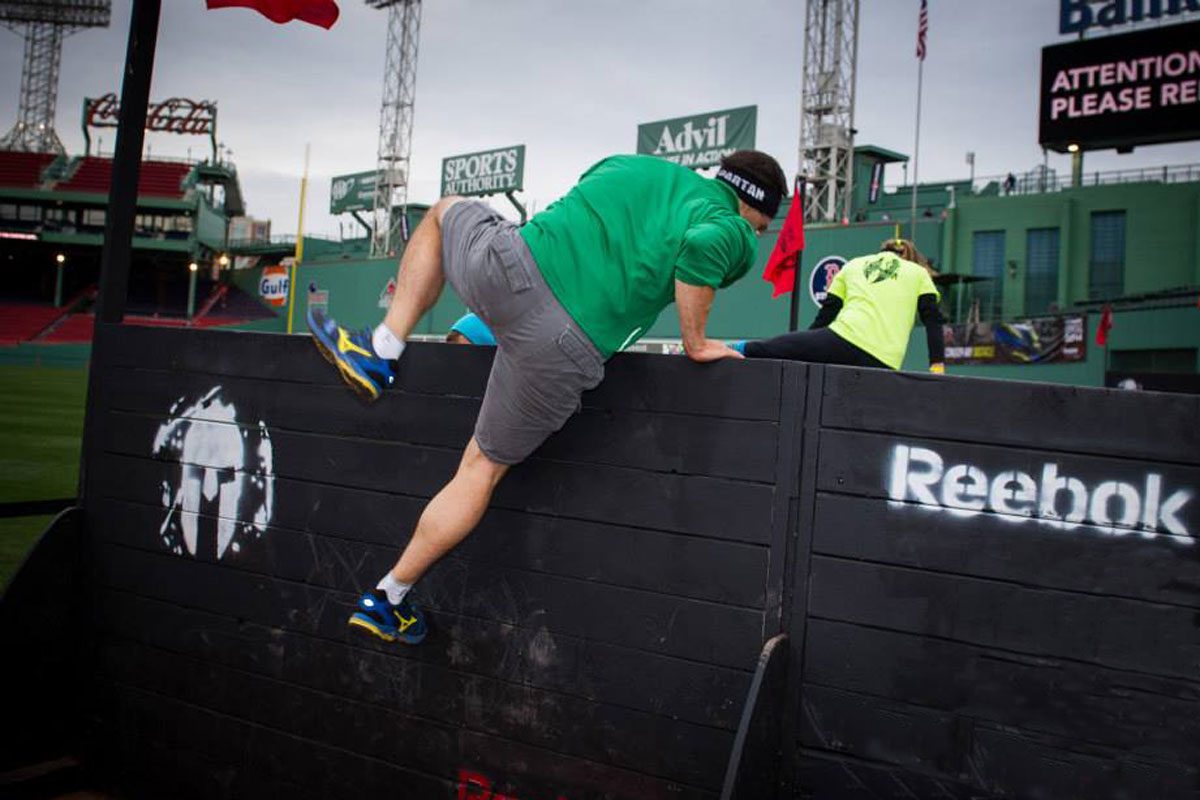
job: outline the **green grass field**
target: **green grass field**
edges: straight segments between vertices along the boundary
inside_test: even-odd
[[[0,367],[0,484],[0,504],[66,498],[76,496],[87,381],[86,370],[14,366]],[[31,545],[52,517],[36,516],[0,518],[0,586],[5,585]]]

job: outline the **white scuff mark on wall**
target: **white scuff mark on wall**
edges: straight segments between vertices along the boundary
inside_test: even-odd
[[[1164,496],[1163,475],[1149,471],[1138,481],[1105,480],[1090,486],[1078,478],[1063,474],[1059,464],[1050,460],[1042,465],[1040,480],[1021,470],[1003,470],[991,478],[979,467],[968,464],[947,465],[940,453],[925,447],[897,443],[885,475],[890,505],[900,505],[913,502],[965,518],[990,511],[1006,521],[1017,523],[1030,520],[1061,529],[1073,529],[1085,524],[1111,535],[1138,534],[1146,538],[1165,538],[1182,545],[1196,544],[1181,513],[1194,496],[1194,488],[1176,488]]]
[[[272,518],[274,495],[273,449],[269,432],[261,420],[255,428],[244,429],[238,425],[236,407],[222,398],[221,386],[215,386],[196,402],[185,406],[187,398],[181,398],[172,405],[169,419],[160,426],[155,437],[152,450],[155,456],[179,462],[174,485],[165,481],[162,486],[162,503],[167,512],[159,531],[163,541],[174,553],[195,555],[215,515],[215,557],[221,559],[229,552],[237,553],[245,540],[257,538],[265,532]]]

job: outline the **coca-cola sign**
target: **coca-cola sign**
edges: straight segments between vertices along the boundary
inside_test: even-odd
[[[146,130],[187,135],[213,135],[216,123],[216,103],[211,101],[196,101],[185,98],[170,98],[161,102],[150,104],[147,109]],[[90,98],[85,101],[85,127],[117,127],[119,120],[119,101],[115,93],[109,93],[99,98]]]

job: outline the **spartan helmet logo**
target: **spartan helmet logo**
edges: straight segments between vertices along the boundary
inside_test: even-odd
[[[221,559],[229,552],[237,553],[244,541],[262,536],[272,516],[274,483],[272,442],[266,427],[260,420],[256,428],[239,426],[233,404],[223,401],[219,385],[184,409],[186,398],[181,398],[170,408],[170,418],[159,427],[153,444],[153,455],[179,464],[174,487],[167,480],[162,483],[162,501],[167,514],[159,530],[163,543],[175,553],[202,554]]]

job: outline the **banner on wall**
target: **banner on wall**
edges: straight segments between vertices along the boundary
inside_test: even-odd
[[[378,172],[372,171],[336,176],[332,179],[330,194],[330,214],[369,210],[374,207],[374,195]]]
[[[695,169],[717,165],[724,156],[741,149],[753,149],[755,145],[757,106],[749,106],[642,124],[637,129],[637,153],[656,156]]]
[[[1083,361],[1086,356],[1086,318],[1083,314],[1033,318],[1028,320],[950,325],[943,326],[946,363],[962,365],[1061,363]]]
[[[442,163],[441,196],[455,195],[480,196],[523,190],[523,173],[525,158],[525,144],[480,152],[453,156],[444,159]]]

